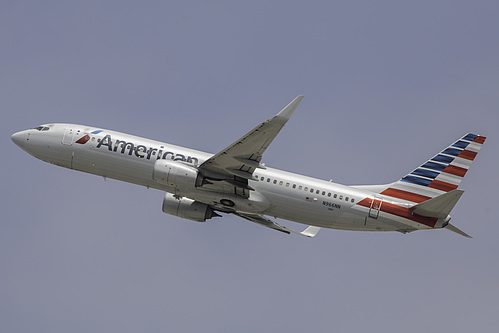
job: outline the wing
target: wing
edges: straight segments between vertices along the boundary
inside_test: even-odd
[[[319,232],[320,228],[315,226],[310,226],[302,232],[297,232],[287,228],[272,221],[262,215],[257,214],[238,212],[232,214],[234,214],[250,221],[272,229],[280,231],[288,234],[292,233],[309,237],[313,237]]]
[[[228,187],[235,190],[232,192],[247,198],[249,195],[249,191],[253,190],[248,184],[248,180],[254,179],[253,172],[258,168],[266,168],[260,162],[265,151],[290,118],[300,103],[304,96],[298,96],[274,117],[260,124],[241,138],[207,160],[198,167],[199,172],[203,175],[203,187],[205,186],[220,190]],[[320,227],[310,226],[302,232],[297,232],[280,225],[259,214],[234,211],[233,214],[260,225],[289,234],[292,233],[302,235],[308,237],[314,237],[320,229]]]
[[[245,197],[249,195],[248,191],[253,190],[248,184],[248,180],[253,179],[253,173],[256,168],[266,168],[260,163],[263,154],[267,148],[287,122],[303,98],[301,95],[296,98],[274,117],[260,124],[251,131],[224,149],[207,160],[198,167],[204,179],[203,184],[218,186],[229,186],[235,188],[235,193]],[[222,182],[217,185],[213,182]]]

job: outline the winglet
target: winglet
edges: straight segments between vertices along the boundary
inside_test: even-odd
[[[310,226],[303,231],[300,234],[307,237],[314,237],[319,232],[321,228],[319,227],[314,226]]]
[[[286,123],[290,118],[300,103],[304,96],[303,95],[299,95],[275,116],[277,118],[283,119]]]

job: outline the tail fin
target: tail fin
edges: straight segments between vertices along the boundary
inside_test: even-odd
[[[415,203],[420,203],[457,189],[462,180],[480,149],[486,138],[481,136],[470,133],[464,136],[404,177],[398,181],[391,184],[379,194],[382,194]]]

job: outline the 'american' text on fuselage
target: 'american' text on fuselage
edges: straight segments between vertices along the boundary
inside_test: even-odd
[[[157,153],[156,159],[170,159],[176,161],[183,161],[188,163],[197,164],[198,162],[198,158],[189,156],[186,156],[169,151],[164,152],[161,148],[157,148],[147,147],[143,145],[139,145],[135,146],[134,142],[128,142],[121,140],[117,139],[114,143],[114,149],[111,135],[107,134],[104,138],[100,140],[96,147],[99,148],[103,146],[107,146],[108,150],[111,151],[117,152],[121,145],[121,152],[123,155],[128,148],[128,153],[131,157],[133,151],[136,157],[141,158],[151,159],[151,155],[155,155],[156,151]]]

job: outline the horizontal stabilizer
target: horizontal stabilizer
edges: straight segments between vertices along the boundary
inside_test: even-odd
[[[464,192],[464,191],[456,189],[436,197],[430,199],[416,205],[410,208],[412,212],[422,216],[438,218],[444,219],[448,216],[455,205],[461,196]]]
[[[447,224],[445,228],[456,233],[468,238],[472,238],[472,237],[456,227],[450,224]]]

